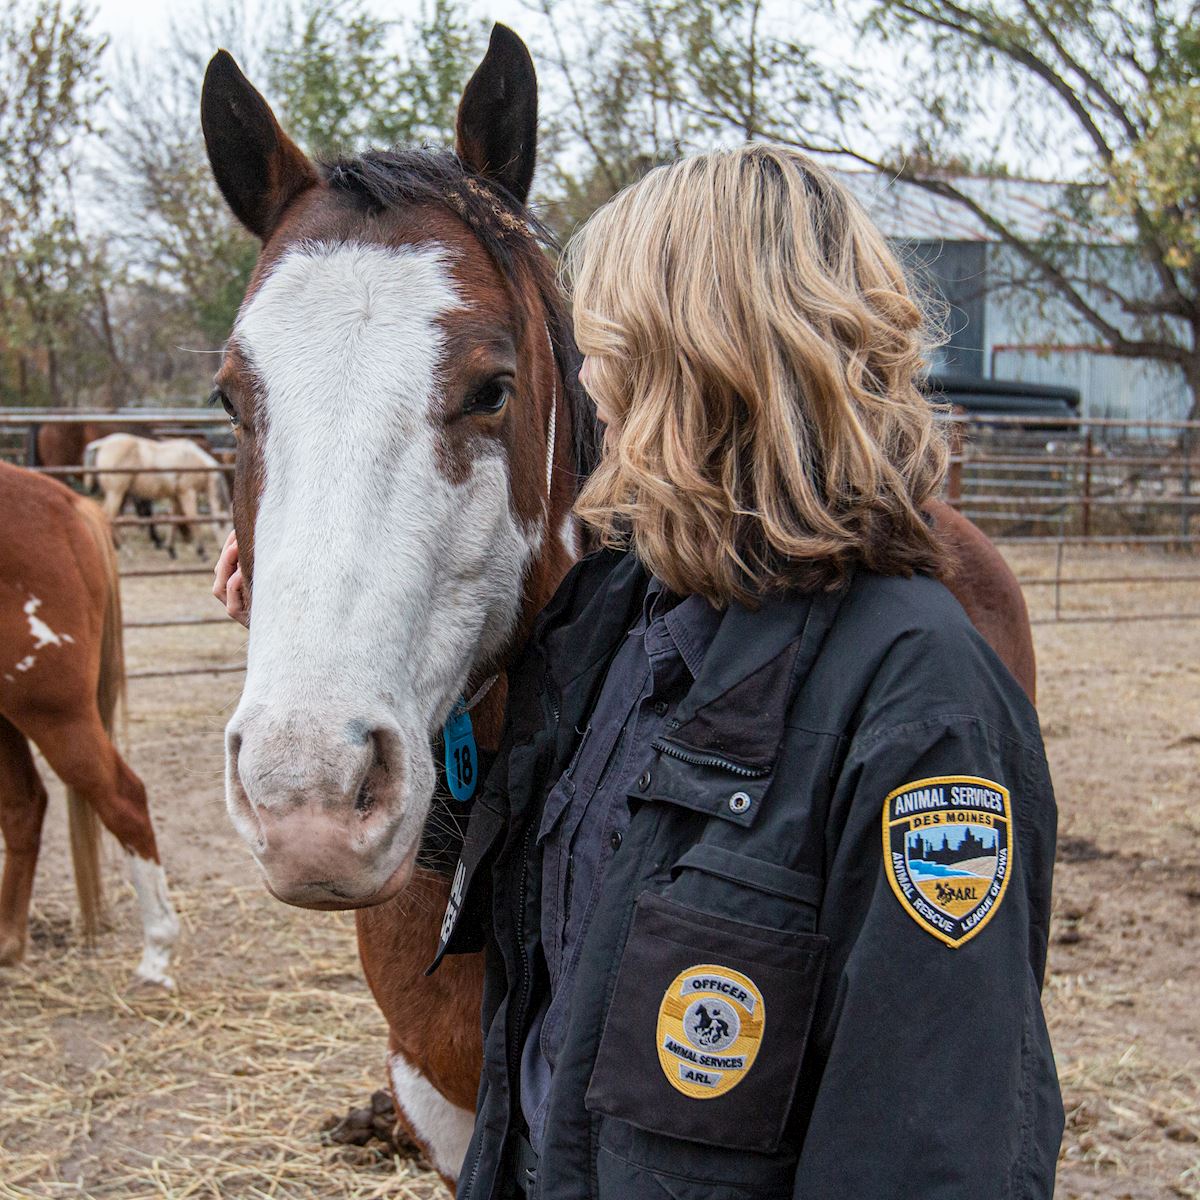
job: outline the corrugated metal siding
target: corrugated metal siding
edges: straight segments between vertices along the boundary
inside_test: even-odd
[[[1080,389],[1083,415],[1144,421],[1186,418],[1191,399],[1179,368],[1152,360],[1127,360],[1090,349],[1101,342],[1097,331],[1058,295],[1045,287],[996,288],[997,281],[1021,277],[1021,267],[1015,251],[1005,246],[988,246],[989,290],[984,325],[987,376],[1036,383],[1062,384]],[[1088,277],[1106,277],[1131,294],[1150,290],[1151,280],[1137,278],[1149,270],[1126,250],[1110,248],[1086,251],[1095,260],[1087,266]],[[1115,303],[1095,296],[1090,298],[1108,320],[1137,334]]]
[[[950,180],[954,187],[992,213],[1020,237],[1030,239],[1052,236],[1070,236],[1077,230],[1079,241],[1128,242],[1134,233],[1127,222],[1101,212],[1090,213],[1085,228],[1068,215],[1083,198],[1076,183],[959,176]],[[995,234],[963,205],[920,188],[870,170],[837,170],[838,178],[856,197],[887,237],[912,242],[936,240],[994,242]]]
[[[908,273],[916,282],[919,293],[930,291],[938,298],[938,307],[945,305],[945,311],[936,314],[943,323],[946,341],[936,352],[933,365],[935,372],[980,378],[986,374],[985,330],[986,326],[987,245],[977,242],[955,242],[925,241],[897,244],[897,249]]]
[[[948,329],[951,341],[937,356],[934,369],[970,375],[1078,387],[1084,415],[1147,421],[1186,417],[1191,400],[1180,369],[1153,361],[1121,359],[1091,350],[1101,340],[1098,332],[1053,290],[1036,282],[1016,251],[997,243],[989,230],[955,203],[872,172],[845,171],[838,174],[893,243],[913,278],[930,280],[950,306]],[[959,179],[954,181],[1026,237],[1061,235],[1067,227],[1060,216],[1070,199],[1063,184],[1015,180]],[[1149,268],[1124,244],[1132,234],[1120,221],[1095,219],[1107,244],[1080,245],[1079,276],[1106,280],[1130,295],[1149,295],[1158,289]],[[1135,337],[1141,333],[1114,300],[1094,294],[1088,298],[1105,318]],[[1178,337],[1186,343],[1187,333],[1180,324]],[[1046,346],[1072,347],[1046,351]]]
[[[1119,359],[1110,355],[1083,351],[1042,351],[1026,347],[1012,348],[996,347],[992,356],[994,377],[1033,383],[1060,384],[1079,388],[1081,395],[1081,415],[1142,421],[1185,419],[1188,413],[1190,397],[1182,372],[1176,366],[1144,360]]]

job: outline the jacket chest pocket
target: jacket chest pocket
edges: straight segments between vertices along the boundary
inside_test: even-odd
[[[586,1098],[588,1108],[652,1133],[713,1147],[768,1152],[779,1150],[800,1070],[823,969],[828,939],[821,935],[771,927],[721,916],[648,892],[640,895],[618,972]]]
[[[684,906],[714,912],[725,918],[774,931],[806,934],[815,932],[824,888],[823,881],[819,877],[746,855],[709,841],[702,841],[693,845],[682,854],[670,871],[670,882],[663,892],[666,898]]]

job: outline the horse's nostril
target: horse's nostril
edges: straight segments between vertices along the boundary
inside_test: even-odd
[[[372,761],[358,789],[355,799],[355,809],[362,816],[368,816],[386,785],[391,773],[387,757],[385,742],[386,733],[376,728],[368,734],[372,749]]]
[[[374,804],[370,785],[371,781],[370,772],[361,784],[355,800],[355,809],[362,815],[368,815]]]

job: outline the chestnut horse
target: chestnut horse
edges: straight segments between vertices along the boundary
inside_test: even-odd
[[[111,739],[113,716],[124,691],[121,609],[111,527],[98,506],[57,482],[24,469],[0,464],[0,509],[6,516],[0,531],[0,826],[6,850],[0,890],[0,966],[20,962],[26,949],[29,906],[47,797],[28,744],[35,744],[67,788],[72,853],[85,937],[95,934],[101,906],[97,816],[125,848],[143,922],[144,952],[136,974],[146,981],[170,987],[169,954],[178,933],[178,921],[168,895],[142,783],[120,756]]]
[[[120,423],[67,421],[31,425],[27,452],[28,466],[65,467],[82,465],[85,448],[91,442],[114,432],[122,432],[142,436],[152,436],[152,431],[148,426],[136,423]]]
[[[403,1124],[445,1179],[456,1176],[471,1132],[480,1065],[481,958],[453,956],[429,979],[450,879],[418,857],[424,831],[442,832],[454,810],[435,796],[437,734],[460,698],[484,695],[471,715],[481,745],[497,744],[507,664],[580,548],[570,512],[579,480],[593,462],[596,427],[576,379],[578,359],[552,273],[525,204],[534,169],[537,100],[533,64],[517,35],[498,25],[459,106],[455,153],[377,152],[319,167],[309,163],[226,52],[211,60],[201,113],[211,166],[231,210],[264,244],[216,383],[238,437],[233,515],[252,615],[245,691],[227,730],[227,805],[275,896],[314,909],[355,909],[363,970],[389,1025],[389,1074]],[[1005,660],[1032,686],[1032,646],[1020,590],[987,539],[947,509],[936,512],[957,538],[957,594]]]

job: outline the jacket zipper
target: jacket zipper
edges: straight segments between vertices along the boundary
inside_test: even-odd
[[[524,945],[524,918],[530,837],[533,831],[532,826],[527,829],[522,846],[521,879],[518,897],[518,910],[516,930],[520,959],[520,984],[516,1014],[517,1020],[513,1028],[519,1032],[523,1027],[528,997],[530,971],[528,957]],[[512,1081],[518,1074],[518,1040],[514,1038],[509,1047],[508,1060],[509,1071],[510,1129],[514,1115],[511,1104],[513,1094]],[[461,1194],[467,1199],[472,1196],[481,1160],[483,1144],[481,1140],[466,1187]]]
[[[470,1177],[469,1177],[466,1188],[463,1194],[465,1197],[469,1197],[473,1191],[479,1168],[482,1152],[482,1140],[481,1140],[473,1165]]]
[[[520,958],[520,981],[515,1012],[515,1020],[510,1027],[517,1033],[509,1047],[510,1101],[513,1094],[511,1082],[519,1076],[519,1041],[523,1033],[530,988],[530,964],[524,941],[524,932],[529,852],[532,839],[536,831],[535,827],[531,822],[527,827],[522,846],[516,929],[517,942]],[[561,713],[557,693],[547,671],[548,686],[547,691],[554,723],[553,732],[556,739]],[[510,1110],[510,1129],[515,1114]],[[533,1187],[537,1191],[536,1179]]]
[[[516,1029],[518,1037],[510,1043],[508,1054],[510,1107],[509,1124],[511,1129],[514,1114],[511,1110],[512,1082],[519,1074],[518,1038],[524,1023],[527,1004],[530,978],[529,961],[524,944],[524,929],[529,851],[531,838],[535,830],[531,823],[527,828],[522,844],[522,848],[516,929],[517,941],[520,957],[520,983],[515,1025],[509,1027]],[[546,690],[553,718],[555,734],[560,721],[561,709],[548,671]],[[483,1144],[481,1140],[463,1196],[468,1198],[472,1195],[481,1160]]]
[[[719,756],[711,755],[701,755],[686,751],[672,744],[659,740],[652,741],[652,747],[660,752],[693,765],[715,767],[720,768],[742,777],[753,778],[765,776],[770,773],[770,768],[751,768],[737,764]]]

